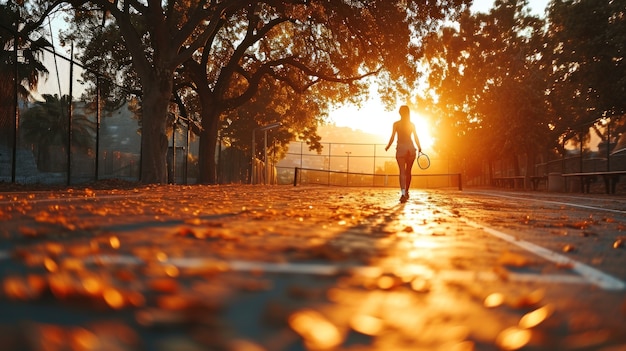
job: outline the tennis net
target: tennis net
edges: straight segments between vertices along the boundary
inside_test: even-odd
[[[365,187],[399,187],[399,176],[396,174],[379,174],[357,173],[341,171],[324,170],[303,168],[296,167],[292,169],[283,168],[278,170],[281,175],[279,178],[285,179],[292,178],[294,186],[301,185],[317,185],[340,186]],[[460,173],[424,174],[412,174],[411,187],[415,189],[420,188],[432,189],[435,188],[448,188],[452,187],[462,190],[462,178]]]

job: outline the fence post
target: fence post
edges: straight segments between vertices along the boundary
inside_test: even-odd
[[[98,73],[96,76],[96,129],[95,162],[94,166],[95,170],[95,180],[98,181],[99,179],[99,169],[100,147],[100,139],[101,117],[101,111],[100,107],[101,101],[100,102],[101,95],[100,80],[100,76]]]
[[[19,108],[18,104],[19,102],[18,98],[19,90],[19,78],[18,54],[19,32],[18,28],[19,24],[16,20],[16,26],[14,40],[14,73],[14,97],[13,101],[14,105],[13,114],[13,141],[12,156],[11,183],[16,183],[17,153],[18,142],[17,142],[19,126]]]
[[[71,185],[72,155],[72,150],[71,152],[73,133],[72,129],[73,127],[72,121],[73,113],[73,105],[72,107],[73,99],[73,67],[74,59],[73,54],[74,46],[73,41],[71,45],[70,58],[70,66],[69,71],[70,80],[69,84],[68,105],[67,116],[68,114],[68,130],[67,153],[67,186]],[[62,94],[60,98],[62,102]]]
[[[295,167],[294,177],[293,186],[296,186],[297,185],[297,181],[298,177],[299,169],[298,167]]]

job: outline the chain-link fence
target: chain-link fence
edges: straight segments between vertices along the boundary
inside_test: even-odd
[[[140,120],[136,100],[121,100],[100,93],[100,86],[105,80],[95,72],[90,72],[68,55],[59,53],[49,47],[37,48],[35,55],[27,55],[24,51],[33,49],[28,38],[19,37],[14,29],[0,23],[4,52],[0,77],[2,89],[0,100],[0,181],[20,183],[76,184],[111,178],[132,181],[140,180],[141,148]],[[173,117],[169,138],[169,148],[167,157],[169,181],[177,183],[194,182],[197,175],[197,144],[193,141],[185,120]],[[36,85],[30,85],[27,76],[31,73],[38,74],[44,71],[34,69],[35,64],[41,64],[47,72]],[[34,70],[25,74],[28,69]]]
[[[546,155],[544,160],[535,165],[535,172],[539,175],[547,175],[551,173],[560,173],[564,174],[582,172],[593,172],[626,171],[626,136],[624,124],[624,120],[620,118],[607,119],[601,118],[591,123],[580,126],[561,135],[561,144],[562,153],[553,152]]]
[[[346,186],[399,187],[399,170],[395,157],[395,148],[391,148],[387,151],[384,150],[385,145],[379,144],[333,143],[322,143],[322,152],[310,151],[304,142],[291,142],[286,157],[277,164],[277,184],[316,184]],[[415,164],[412,172],[415,176],[411,187],[420,188],[460,187],[460,170],[457,163],[453,160],[437,157],[431,157],[431,166],[423,171]]]
[[[90,72],[67,56],[46,48],[41,50],[39,58],[48,71],[47,78],[31,90],[20,73],[30,63],[22,48],[17,48],[8,40],[3,47],[5,60],[0,71],[0,182],[76,184],[106,179],[140,180],[141,136],[137,101],[131,100],[122,101],[98,93],[99,80],[85,81],[85,75],[97,76],[95,72]],[[512,166],[509,160],[496,160],[494,169],[483,168],[476,174],[461,167],[460,162],[434,156],[431,167],[424,172],[415,167],[416,174],[453,174],[468,173],[467,181],[471,184],[487,184],[491,176],[524,175],[533,174],[537,176],[599,171],[626,171],[626,122],[622,119],[601,118],[591,123],[572,128],[562,135],[560,150],[545,150],[530,163],[522,161]],[[390,179],[398,173],[393,150],[385,151],[382,144],[323,143],[322,153],[310,151],[304,143],[295,142],[290,145],[287,157],[274,166],[271,183],[293,184],[296,168],[325,171],[326,179],[337,178],[337,183],[376,185],[380,183],[394,185]],[[173,115],[169,137],[168,166],[169,182],[181,184],[194,184],[198,173],[198,145],[185,120]],[[252,173],[251,156],[233,148],[225,149],[218,145],[217,164],[217,178],[220,183],[249,182]],[[0,23],[0,30],[12,36],[12,29]]]

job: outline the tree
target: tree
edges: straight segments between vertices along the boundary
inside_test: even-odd
[[[271,153],[281,156],[286,152],[286,148],[291,141],[298,139],[306,142],[312,150],[321,151],[322,146],[316,132],[318,124],[323,123],[325,113],[321,105],[316,99],[315,90],[300,95],[278,81],[266,78],[260,85],[256,95],[239,108],[229,111],[224,115],[223,124],[220,128],[222,138],[232,146],[251,154],[251,148],[252,132],[257,128],[274,123],[281,123],[281,127],[273,128],[271,134],[277,144],[270,145]],[[257,135],[257,143],[256,147],[257,153],[262,151],[263,140]]]
[[[60,98],[56,95],[43,94],[44,102],[38,102],[24,113],[21,128],[22,135],[25,142],[33,144],[37,155],[37,165],[44,170],[51,170],[50,155],[56,153],[65,153],[67,149],[69,133],[68,115],[70,100],[69,96],[65,95]],[[82,113],[73,113],[72,118],[72,147],[77,149],[88,150],[92,148],[95,134],[95,123]]]
[[[35,22],[30,18],[28,8],[12,1],[0,5],[0,132],[0,140],[9,144],[13,138],[13,129],[16,118],[15,113],[15,77],[18,81],[17,92],[18,96],[25,98],[29,96],[31,91],[37,87],[40,77],[47,75],[48,71],[41,61],[42,51],[51,45],[42,35],[42,30],[39,22]],[[17,39],[17,48],[21,55],[15,63],[15,51],[16,37]]]
[[[542,68],[537,40],[544,22],[528,13],[526,1],[495,1],[495,7],[487,14],[466,12],[460,19],[457,28],[451,27],[430,36],[426,41],[426,62],[430,70],[429,83],[432,90],[426,100],[430,100],[431,113],[440,118],[439,124],[446,127],[446,139],[460,158],[478,164],[468,167],[480,172],[484,160],[507,159],[512,160],[519,175],[518,155],[532,156],[536,153],[535,147],[542,144],[550,130],[546,119],[545,88],[542,81]],[[528,160],[527,168],[532,164]]]
[[[199,64],[208,94],[198,93],[203,97],[202,112],[201,158],[207,161],[201,170],[201,182],[212,182],[211,162],[221,116],[254,96],[260,82],[267,76],[285,83],[299,93],[325,81],[349,85],[344,93],[328,97],[336,100],[353,98],[365,89],[357,83],[359,78],[385,70],[380,76],[383,91],[404,93],[418,76],[411,64],[420,54],[416,38],[470,1],[466,0],[446,0],[431,4],[420,1],[391,1],[385,0],[359,1],[300,0],[284,1],[206,1],[146,2],[97,0],[87,1],[73,0],[82,33],[91,33],[97,30],[93,23],[111,23],[119,29],[141,87],[142,111],[142,182],[163,183],[166,176],[165,157],[167,149],[167,113],[172,92],[175,71],[185,65],[192,65],[191,58]],[[87,18],[98,19],[86,28]]]
[[[568,128],[588,127],[596,119],[604,117],[614,120],[626,113],[626,65],[624,58],[626,50],[626,4],[622,1],[599,1],[587,0],[575,1],[557,0],[552,2],[549,8],[549,26],[545,36],[546,49],[544,54],[553,70],[547,76],[549,83],[550,101],[561,122],[558,127],[559,132],[566,132]]]

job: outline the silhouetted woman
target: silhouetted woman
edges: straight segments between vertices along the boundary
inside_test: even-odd
[[[410,120],[410,111],[407,105],[403,105],[399,108],[400,120],[393,123],[393,130],[388,144],[385,148],[386,152],[392,144],[397,133],[396,158],[400,172],[399,177],[401,192],[400,202],[404,203],[408,200],[412,168],[417,155],[415,144],[413,143],[412,136],[417,146],[417,151],[421,152],[421,147],[418,136],[416,132],[415,126]]]

